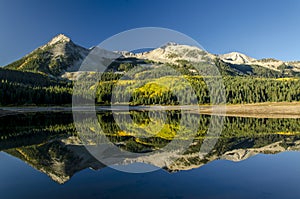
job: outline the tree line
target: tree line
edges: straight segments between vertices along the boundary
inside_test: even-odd
[[[95,96],[94,102],[98,105],[110,105],[113,91],[116,102],[122,104],[129,98],[130,105],[150,105],[154,104],[171,105],[176,105],[183,101],[188,104],[208,104],[212,103],[212,95],[218,96],[218,89],[211,93],[207,86],[215,81],[214,77],[208,77],[204,78],[198,75],[190,76],[192,75],[177,76],[170,73],[169,76],[162,76],[160,72],[142,69],[137,69],[140,70],[133,79],[125,75],[112,73],[105,73],[101,75],[101,81],[94,81],[91,77],[90,88],[87,89],[83,87],[88,92],[82,92],[77,90],[73,90],[74,82],[56,78],[52,78],[44,75],[16,71],[13,75],[8,75],[6,70],[0,70],[0,105],[59,105],[72,104],[72,94],[86,99],[88,93],[94,92]],[[230,104],[250,103],[271,102],[288,102],[300,100],[300,78],[261,78],[249,76],[223,76],[222,80],[224,84],[226,102]],[[84,83],[89,85],[89,82]]]
[[[120,80],[119,82],[113,81],[108,81],[100,82],[96,90],[96,104],[110,104],[113,91],[115,98],[119,100],[118,103],[125,103],[126,96],[130,95],[130,104],[133,105],[155,104],[170,105],[178,105],[180,100],[192,104],[198,103],[201,104],[210,104],[212,101],[211,95],[218,95],[218,89],[212,94],[207,85],[214,81],[214,78],[208,78],[204,79],[198,76],[199,77],[187,77],[188,81],[185,84],[189,83],[191,86],[190,90],[195,93],[186,92],[187,85],[182,86],[181,78],[176,80],[176,77],[170,78],[171,80],[166,83],[165,78],[159,78],[153,81],[144,82],[142,81],[136,81]],[[227,104],[255,103],[268,102],[285,102],[300,101],[300,83],[299,79],[285,78],[260,78],[250,77],[226,76],[223,79],[225,91],[225,96]],[[163,88],[165,84],[169,88]],[[196,95],[197,99],[196,101],[194,95]],[[170,81],[174,80],[174,84]]]

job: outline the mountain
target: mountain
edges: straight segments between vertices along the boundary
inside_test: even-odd
[[[220,71],[222,75],[233,75],[269,77],[282,77],[287,76],[289,77],[299,75],[300,69],[300,62],[295,61],[293,62],[286,62],[274,59],[269,58],[263,59],[258,60],[241,53],[237,52],[233,52],[225,54],[218,55],[212,54],[198,47],[194,46],[184,45],[173,43],[168,43],[160,47],[146,52],[139,53],[127,52],[118,52],[127,58],[134,57],[139,59],[143,59],[150,60],[160,63],[168,63],[177,64],[189,62],[207,62],[209,63],[214,62],[217,66]]]
[[[279,72],[282,74],[288,75],[289,76],[293,76],[293,73],[297,73],[300,72],[300,62],[295,61],[293,62],[287,62],[270,58],[266,58],[258,60],[250,57],[241,53],[235,52],[221,55],[217,56],[223,61],[230,64],[237,65],[259,66],[268,69],[269,69],[273,71]]]
[[[39,73],[53,77],[60,77],[70,79],[75,79],[79,68],[89,53],[95,54],[90,57],[89,63],[98,67],[95,60],[105,60],[105,55],[110,61],[116,59],[113,63],[110,71],[115,72],[124,72],[123,68],[129,69],[136,66],[145,64],[145,61],[162,65],[165,64],[170,64],[182,66],[183,68],[187,66],[189,62],[201,62],[216,63],[216,64],[222,75],[241,76],[276,77],[291,77],[300,75],[300,62],[287,62],[269,58],[258,60],[241,53],[235,52],[219,55],[212,54],[198,47],[173,43],[168,43],[155,49],[150,49],[141,51],[131,52],[122,51],[120,52],[112,52],[96,47],[87,49],[76,44],[69,38],[63,34],[59,34],[47,43],[20,59],[4,67],[6,69]],[[194,70],[190,66],[188,69],[192,75]],[[100,59],[96,54],[99,52],[106,52],[100,55]],[[131,65],[131,67],[124,67],[124,65]]]
[[[241,53],[235,52],[231,52],[231,53],[220,55],[219,54],[219,58],[220,58],[225,62],[233,64],[249,64],[256,59],[247,56]]]
[[[0,69],[0,105],[66,105],[72,103],[72,96],[77,96],[83,99],[88,99],[89,93],[81,93],[73,89],[74,82],[78,77],[87,78],[88,83],[92,79],[101,79],[102,81],[96,81],[85,90],[92,92],[97,88],[96,101],[98,105],[108,105],[111,101],[111,96],[116,80],[123,81],[120,92],[129,94],[136,88],[130,105],[144,105],[157,104],[174,105],[180,102],[169,89],[159,91],[156,85],[170,83],[179,79],[183,75],[193,77],[193,88],[197,91],[198,103],[207,105],[212,101],[207,97],[208,89],[203,81],[203,76],[212,70],[211,65],[215,64],[218,70],[214,70],[215,73],[208,75],[210,79],[216,75],[223,75],[227,103],[249,103],[287,101],[299,101],[298,91],[300,86],[299,78],[293,77],[300,77],[300,62],[286,62],[274,59],[264,59],[258,60],[237,52],[221,55],[214,55],[198,47],[173,43],[168,43],[160,47],[144,52],[114,52],[96,47],[86,49],[72,42],[72,40],[64,35],[60,34],[47,43],[20,59]],[[173,88],[183,92],[185,87],[172,85]],[[195,103],[189,95],[184,97],[189,103]],[[128,81],[132,74],[135,81]],[[122,98],[117,103],[125,103]],[[143,86],[139,86],[141,82],[147,83]],[[96,71],[105,71],[105,73],[96,73]],[[279,81],[278,77],[286,78]],[[132,84],[130,87],[124,85]]]
[[[15,70],[36,72],[53,76],[59,76],[68,71],[77,71],[79,67],[84,59],[88,54],[91,51],[73,43],[71,39],[66,36],[62,34],[59,34],[46,44],[36,49],[32,52],[20,59],[4,67],[6,69],[10,69]]]
[[[168,63],[176,63],[176,61],[180,60],[184,60],[194,62],[201,62],[214,60],[215,56],[195,46],[182,45],[175,43],[168,43],[156,49],[155,49],[148,52],[140,53],[135,54],[134,56],[138,58],[145,59],[147,59],[159,62]]]

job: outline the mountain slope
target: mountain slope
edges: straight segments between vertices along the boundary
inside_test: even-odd
[[[190,62],[215,63],[222,75],[241,76],[272,77],[287,77],[300,76],[300,62],[286,62],[274,59],[264,59],[258,60],[241,53],[236,52],[220,55],[214,55],[198,47],[173,43],[168,43],[160,47],[144,52],[136,53],[132,52],[116,52],[104,51],[107,53],[100,55],[104,57],[109,54],[113,54],[116,58],[118,53],[121,57],[113,63],[113,72],[125,72],[134,66],[145,65],[145,60],[152,62],[163,64],[173,64],[185,69],[193,74],[193,68]],[[6,69],[25,71],[44,74],[50,76],[60,77],[72,79],[75,73],[79,68],[86,57],[90,52],[94,52],[96,48],[87,49],[73,43],[71,39],[62,34],[59,34],[46,44],[42,46],[20,59],[4,67]],[[99,49],[101,52],[105,49]],[[127,68],[123,71],[122,68]]]
[[[71,39],[62,34],[60,34],[55,37],[49,42],[45,45],[38,48],[32,52],[20,59],[4,67],[4,68],[9,69],[15,70],[36,72],[45,74],[49,75],[58,76],[62,74],[66,71],[76,71],[79,67],[84,58],[89,54],[89,50],[77,45],[73,43]]]
[[[231,53],[220,55],[219,54],[219,58],[220,58],[225,62],[233,64],[248,64],[252,62],[253,61],[255,61],[255,59],[245,55],[241,53],[235,52],[231,52]]]
[[[272,71],[272,73],[276,73],[276,72],[282,76],[292,76],[299,75],[300,69],[300,62],[294,61],[296,62],[286,62],[279,60],[278,60],[271,58],[266,58],[258,60],[250,57],[241,53],[235,52],[221,55],[217,56],[224,62],[232,65],[233,67],[238,68],[245,66],[249,66],[260,70],[266,71],[267,69]]]
[[[137,54],[132,53],[122,54],[128,57],[132,56],[138,58],[143,59],[147,59],[152,60],[157,62],[170,63],[175,63],[179,60],[184,60],[194,62],[200,62],[209,61],[213,60],[216,56],[205,51],[195,46],[183,45],[175,43],[168,43],[160,47],[150,51],[141,53],[135,53]]]
[[[118,52],[127,58],[134,57],[138,59],[142,59],[151,60],[160,63],[168,63],[185,66],[186,68],[187,62],[203,62],[210,63],[214,62],[222,75],[231,75],[235,76],[238,75],[247,76],[270,77],[285,77],[298,76],[300,73],[300,62],[284,62],[279,60],[271,59],[264,59],[258,60],[241,53],[237,52],[233,52],[225,54],[217,55],[212,54],[202,49],[195,46],[191,46],[178,44],[174,43],[168,43],[160,47],[146,52],[141,53],[123,52]]]

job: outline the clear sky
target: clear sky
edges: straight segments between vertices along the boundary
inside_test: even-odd
[[[207,51],[217,54],[227,53],[233,51],[244,53],[255,58],[261,58],[270,57],[285,60],[300,60],[300,0],[284,0],[280,1],[272,0],[185,0],[178,1],[160,0],[93,0],[78,1],[74,0],[53,0],[49,1],[35,0],[0,0],[0,65],[5,65],[23,56],[46,42],[59,33],[63,33],[70,37],[74,42],[85,47],[90,47],[98,44],[107,38],[119,32],[134,28],[151,26],[168,28],[176,30],[188,35],[199,42]]]

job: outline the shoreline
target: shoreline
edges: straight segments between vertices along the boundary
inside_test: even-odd
[[[265,103],[245,104],[226,105],[226,112],[223,116],[241,117],[245,117],[266,118],[300,118],[300,102],[269,102]],[[208,107],[204,109],[203,108],[202,113],[205,114],[213,115],[212,111],[212,107]],[[223,114],[218,114],[221,115]]]
[[[210,105],[195,105],[177,106],[179,105],[171,106],[148,105],[134,106],[130,106],[129,110],[145,111],[154,110],[160,111],[167,110],[179,110],[188,111],[197,114],[213,115],[228,116],[245,117],[268,118],[300,118],[300,102],[264,102],[266,103],[243,104],[217,105],[214,106]],[[33,112],[72,112],[73,108],[70,106],[47,106],[39,107],[35,106],[21,107],[16,107],[11,106],[7,107],[0,107],[0,117],[2,116],[19,114]],[[112,107],[110,106],[95,106],[96,111],[110,111],[108,110],[120,111],[120,112],[128,110],[128,106],[120,105],[116,105]],[[88,106],[84,107],[77,107],[74,111],[94,111]]]

